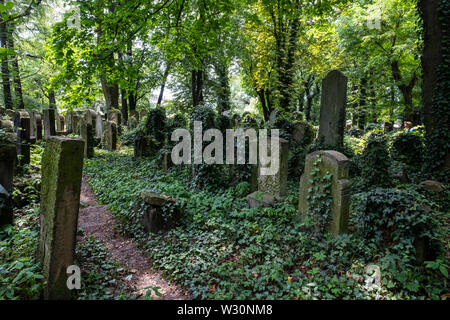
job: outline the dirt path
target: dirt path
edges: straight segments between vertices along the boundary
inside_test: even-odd
[[[138,248],[133,239],[122,236],[113,230],[115,222],[110,211],[106,210],[106,206],[100,206],[97,201],[96,197],[91,191],[85,176],[83,175],[81,195],[81,200],[84,206],[79,213],[78,226],[82,228],[84,232],[83,237],[88,237],[92,235],[96,240],[100,240],[103,246],[109,250],[112,258],[116,259],[123,267],[127,269],[132,277],[129,284],[135,288],[134,294],[140,295],[146,293],[142,289],[149,286],[160,287],[159,291],[164,295],[161,297],[153,296],[154,299],[173,300],[180,300],[189,299],[189,296],[180,288],[173,284],[169,284],[158,271],[153,270],[152,266],[148,258],[145,257],[142,250]]]

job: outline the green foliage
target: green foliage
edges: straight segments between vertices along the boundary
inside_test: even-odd
[[[442,222],[438,220],[443,218],[434,210],[433,205],[416,192],[411,190],[391,189],[385,189],[379,188],[374,190],[358,194],[354,196],[353,209],[354,214],[353,221],[357,234],[367,241],[375,244],[380,251],[387,249],[392,252],[403,256],[405,263],[413,259],[415,252],[414,244],[416,239],[425,238],[437,248],[441,245],[440,240],[442,237]]]
[[[43,291],[43,279],[41,266],[36,262],[34,257],[39,235],[36,226],[23,224],[21,227],[13,226],[5,226],[0,231],[0,300],[39,299]],[[28,217],[29,218],[36,218],[36,212]]]
[[[365,147],[362,156],[362,176],[364,183],[368,188],[381,187],[388,187],[391,185],[391,181],[388,170],[390,163],[387,142],[387,138],[382,131],[372,131],[367,138]]]
[[[311,185],[306,192],[308,192],[307,199],[309,201],[308,212],[307,216],[305,218],[308,224],[312,224],[314,234],[318,237],[327,233],[328,226],[331,220],[331,213],[332,197],[331,192],[332,174],[328,171],[324,174],[320,176],[320,165],[323,160],[319,155],[314,163],[314,167],[310,173]]]
[[[111,258],[107,249],[102,246],[100,242],[91,236],[78,243],[75,256],[75,264],[81,267],[81,290],[74,290],[74,297],[79,300],[91,300],[134,299],[136,298],[128,293],[133,289],[122,280],[126,274],[126,270],[115,260]]]
[[[394,134],[392,138],[390,152],[393,158],[417,169],[421,166],[423,160],[424,150],[424,140],[423,136],[420,132],[416,131],[402,131]]]
[[[89,177],[89,182],[101,202],[107,204],[118,223],[118,230],[133,235],[147,251],[155,266],[162,270],[165,276],[190,290],[194,298],[205,299],[409,299],[435,298],[446,291],[440,271],[429,269],[423,272],[416,268],[402,266],[403,255],[395,256],[379,248],[363,234],[351,234],[334,237],[325,236],[319,237],[298,220],[298,198],[290,195],[284,202],[269,208],[248,208],[245,197],[249,187],[248,183],[241,183],[235,187],[192,190],[189,183],[189,169],[178,168],[165,174],[159,169],[156,160],[134,160],[129,156],[120,156],[115,153],[106,153],[99,157],[86,161],[85,172]],[[143,189],[171,196],[178,200],[184,212],[179,225],[168,232],[147,235],[142,232],[142,226],[136,224],[137,214],[133,209],[140,193]],[[371,289],[365,282],[365,265],[374,263],[380,264],[383,281],[379,290]],[[395,210],[396,200],[391,204],[385,198],[383,208]],[[358,219],[363,219],[365,211],[355,209]],[[407,202],[413,207],[417,201],[406,198]],[[396,233],[409,235],[409,230],[405,229]],[[393,216],[401,215],[399,209]],[[378,210],[371,217],[380,215]],[[416,214],[414,219],[423,220]],[[407,224],[404,216],[402,225]],[[421,212],[410,209],[411,213]]]

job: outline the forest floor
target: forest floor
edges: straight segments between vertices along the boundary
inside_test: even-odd
[[[146,295],[144,288],[151,286],[161,288],[158,290],[163,296],[159,297],[152,292],[152,299],[175,300],[182,300],[189,299],[189,295],[181,288],[174,284],[170,284],[164,278],[160,272],[154,270],[150,261],[138,247],[133,239],[122,236],[114,228],[115,222],[111,212],[107,210],[105,205],[99,205],[96,197],[91,191],[85,176],[83,176],[81,194],[80,200],[83,205],[79,212],[78,227],[83,229],[83,235],[78,237],[78,242],[88,237],[93,236],[95,240],[99,240],[104,247],[108,249],[111,257],[119,262],[121,266],[127,269],[131,276],[131,280],[127,284],[134,288],[133,294],[140,296]]]

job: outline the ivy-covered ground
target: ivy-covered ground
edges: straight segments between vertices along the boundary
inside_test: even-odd
[[[152,259],[153,264],[163,271],[166,276],[191,291],[194,298],[205,299],[441,299],[448,291],[448,260],[445,255],[445,234],[449,233],[442,203],[432,201],[410,185],[374,190],[367,192],[353,191],[351,220],[353,233],[335,237],[319,234],[298,219],[298,180],[289,182],[289,195],[285,201],[271,208],[249,208],[246,202],[249,186],[246,182],[227,188],[203,188],[193,192],[189,168],[175,167],[164,173],[159,167],[159,159],[133,159],[131,152],[112,153],[102,152],[86,162],[85,173],[99,200],[114,212],[120,231],[136,237]],[[176,197],[184,211],[178,227],[166,233],[145,235],[139,221],[140,212],[135,212],[134,206],[142,189]],[[417,232],[428,235],[437,251],[435,259],[420,266],[416,265],[414,240]],[[431,209],[424,211],[422,205]]]

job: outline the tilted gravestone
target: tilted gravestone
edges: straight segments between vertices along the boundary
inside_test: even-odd
[[[7,224],[11,224],[13,220],[13,207],[12,203],[13,181],[14,171],[15,165],[17,161],[17,153],[15,144],[7,141],[2,141],[0,144],[0,227]]]
[[[117,149],[117,128],[116,123],[115,123],[111,121],[106,121],[102,138],[102,148],[109,151],[113,151]]]
[[[347,79],[339,70],[333,70],[325,77],[322,83],[322,91],[320,116],[319,141],[327,145],[342,145],[344,133],[346,116],[345,112],[347,100]]]
[[[44,280],[47,284],[44,290],[44,299],[52,299],[65,300],[71,298],[71,292],[67,286],[67,268],[74,264],[74,257],[80,197],[83,162],[83,152],[84,144],[82,140],[70,138],[53,136],[48,139],[42,158],[42,178],[41,189],[40,220],[41,224],[38,257],[43,267]]]
[[[92,158],[94,155],[94,137],[92,124],[88,122],[82,121],[81,126],[81,136],[84,142],[84,157],[87,158]]]
[[[344,155],[336,151],[317,151],[307,156],[305,162],[305,169],[300,181],[299,206],[300,216],[304,218],[313,211],[310,207],[310,200],[314,193],[323,191],[323,186],[322,182],[312,184],[313,177],[311,172],[315,169],[319,169],[317,177],[322,177],[328,173],[332,174],[331,181],[331,192],[332,202],[330,210],[331,216],[329,219],[328,231],[334,235],[345,233],[347,230],[349,213],[350,199],[350,183],[348,179],[349,165],[349,159]],[[315,165],[315,162],[321,157],[321,161]],[[315,185],[318,189],[314,190]]]
[[[44,138],[47,139],[52,136],[56,136],[55,119],[55,110],[53,109],[47,109],[43,110],[44,133]]]
[[[15,115],[14,124],[16,128],[17,138],[17,151],[21,156],[19,161],[20,165],[30,164],[30,153],[31,135],[30,137],[31,131],[31,121],[30,116],[28,112],[24,110],[18,110]]]

